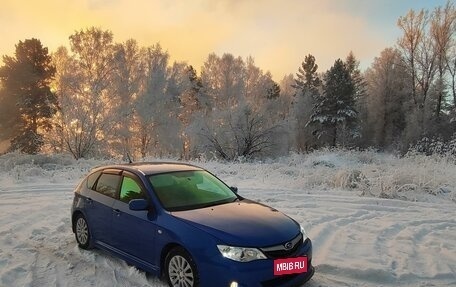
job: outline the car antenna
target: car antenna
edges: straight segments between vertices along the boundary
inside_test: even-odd
[[[134,162],[132,160],[129,153],[127,152],[126,154],[128,161],[130,164]]]

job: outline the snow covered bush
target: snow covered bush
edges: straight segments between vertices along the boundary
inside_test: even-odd
[[[408,155],[417,153],[422,154],[429,155],[427,156],[433,155],[437,155],[445,157],[454,160],[456,159],[456,133],[447,142],[441,138],[431,138],[425,137],[420,140],[414,145],[409,148]]]
[[[0,174],[4,174],[5,180],[10,179],[16,182],[31,182],[40,179],[46,179],[52,182],[59,182],[67,180],[76,180],[80,178],[84,175],[91,169],[96,166],[107,162],[104,161],[92,159],[85,160],[83,159],[78,160],[74,160],[73,157],[67,154],[45,155],[44,154],[32,155],[17,153],[9,153],[0,156]]]
[[[207,169],[214,173],[230,185],[239,187],[241,193],[252,188],[271,189],[280,192],[287,190],[308,193],[328,190],[365,196],[423,201],[444,200],[456,201],[456,166],[451,158],[437,155],[429,156],[418,153],[411,153],[403,157],[385,153],[380,153],[373,151],[356,151],[336,149],[316,151],[308,154],[293,153],[287,156],[263,161],[242,160],[233,162],[219,161],[203,157],[189,162]],[[102,164],[119,162],[114,159],[105,161],[81,159],[77,161],[66,155],[27,155],[13,153],[0,156],[0,183],[7,186],[22,182],[36,182],[43,181],[56,183],[69,182],[76,182],[92,168]],[[157,160],[176,161],[177,158],[158,159],[149,157],[144,161],[153,161]]]

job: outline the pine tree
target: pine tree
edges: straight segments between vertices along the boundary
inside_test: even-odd
[[[14,133],[17,129],[17,123],[19,123],[20,118],[19,111],[16,105],[16,98],[9,94],[0,84],[0,142],[5,141],[9,142],[14,136]]]
[[[367,87],[366,83],[363,77],[359,68],[359,62],[354,55],[352,51],[351,51],[347,57],[345,63],[346,67],[349,72],[353,82],[355,91],[355,100],[358,101],[362,101],[364,96],[366,95],[366,91]]]
[[[267,99],[277,99],[280,95],[280,87],[277,83],[273,82],[271,87],[267,89]]]
[[[317,123],[321,124],[322,128],[319,132],[319,136],[325,132],[332,132],[331,141],[332,146],[336,146],[338,134],[338,129],[343,128],[347,130],[353,137],[356,133],[356,123],[358,114],[355,108],[355,102],[354,98],[355,88],[348,69],[341,59],[337,59],[335,63],[325,75],[324,78],[323,94],[319,97],[316,100],[309,124]]]
[[[198,76],[196,71],[192,65],[187,66],[187,73],[190,83],[191,88],[190,89],[190,93],[192,98],[194,99],[193,102],[195,105],[195,110],[203,108],[206,108],[208,104],[206,99],[201,95],[202,85],[201,79]]]
[[[316,64],[316,60],[313,55],[309,54],[305,58],[304,62],[302,62],[302,67],[299,68],[299,73],[296,74],[297,78],[293,87],[297,89],[303,95],[309,93],[313,97],[318,94],[318,88],[321,84],[321,80],[319,78],[317,74],[318,65]]]
[[[12,123],[15,127],[13,131],[10,149],[32,154],[38,153],[43,144],[43,133],[51,128],[51,118],[55,113],[57,109],[57,97],[51,92],[50,83],[55,73],[55,68],[51,63],[51,57],[48,53],[48,49],[42,46],[41,42],[37,39],[29,39],[19,42],[16,46],[15,57],[5,56],[3,58],[4,66],[0,68],[0,79],[5,89],[5,93],[11,100],[6,100],[8,103],[15,102],[14,108],[16,116],[10,117],[16,122]],[[4,108],[11,105],[2,106]],[[6,111],[1,111],[2,115]]]
[[[293,111],[295,115],[297,131],[296,142],[298,150],[303,150],[307,151],[317,146],[318,146],[314,131],[319,128],[318,124],[309,125],[308,123],[312,114],[312,108],[315,104],[316,99],[318,98],[320,93],[321,81],[317,74],[318,66],[316,63],[315,57],[310,54],[306,56],[304,61],[296,74],[295,84],[293,86],[296,90],[296,92]]]
[[[368,118],[367,95],[367,83],[359,68],[360,62],[357,60],[352,51],[351,50],[345,61],[345,64],[349,72],[353,82],[354,86],[354,93],[355,107],[358,112],[358,120],[361,126],[365,128],[361,133],[363,135],[359,138],[364,138],[367,133],[366,128],[369,128],[365,124]],[[362,145],[361,140],[357,143]]]

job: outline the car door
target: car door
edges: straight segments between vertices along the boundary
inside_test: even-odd
[[[148,266],[149,268],[156,269],[152,264],[156,255],[154,249],[155,236],[157,229],[154,216],[151,210],[134,211],[129,209],[129,202],[133,199],[145,199],[150,201],[144,186],[139,178],[135,175],[124,171],[118,199],[113,206],[112,231],[112,235],[114,247],[126,253],[132,259]]]
[[[90,230],[95,241],[95,243],[103,245],[111,245],[111,231],[112,209],[120,183],[121,177],[121,171],[110,169],[103,171],[90,191],[86,199],[87,205],[86,212],[88,219]]]

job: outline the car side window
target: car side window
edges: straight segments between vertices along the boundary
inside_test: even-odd
[[[96,184],[96,188],[95,190],[100,193],[110,197],[115,198],[119,184],[121,178],[120,175],[112,174],[107,174],[103,173],[99,178]]]
[[[143,190],[138,182],[131,178],[124,175],[123,179],[120,194],[120,200],[126,203],[127,203],[131,200],[136,199],[147,199],[147,198]]]

